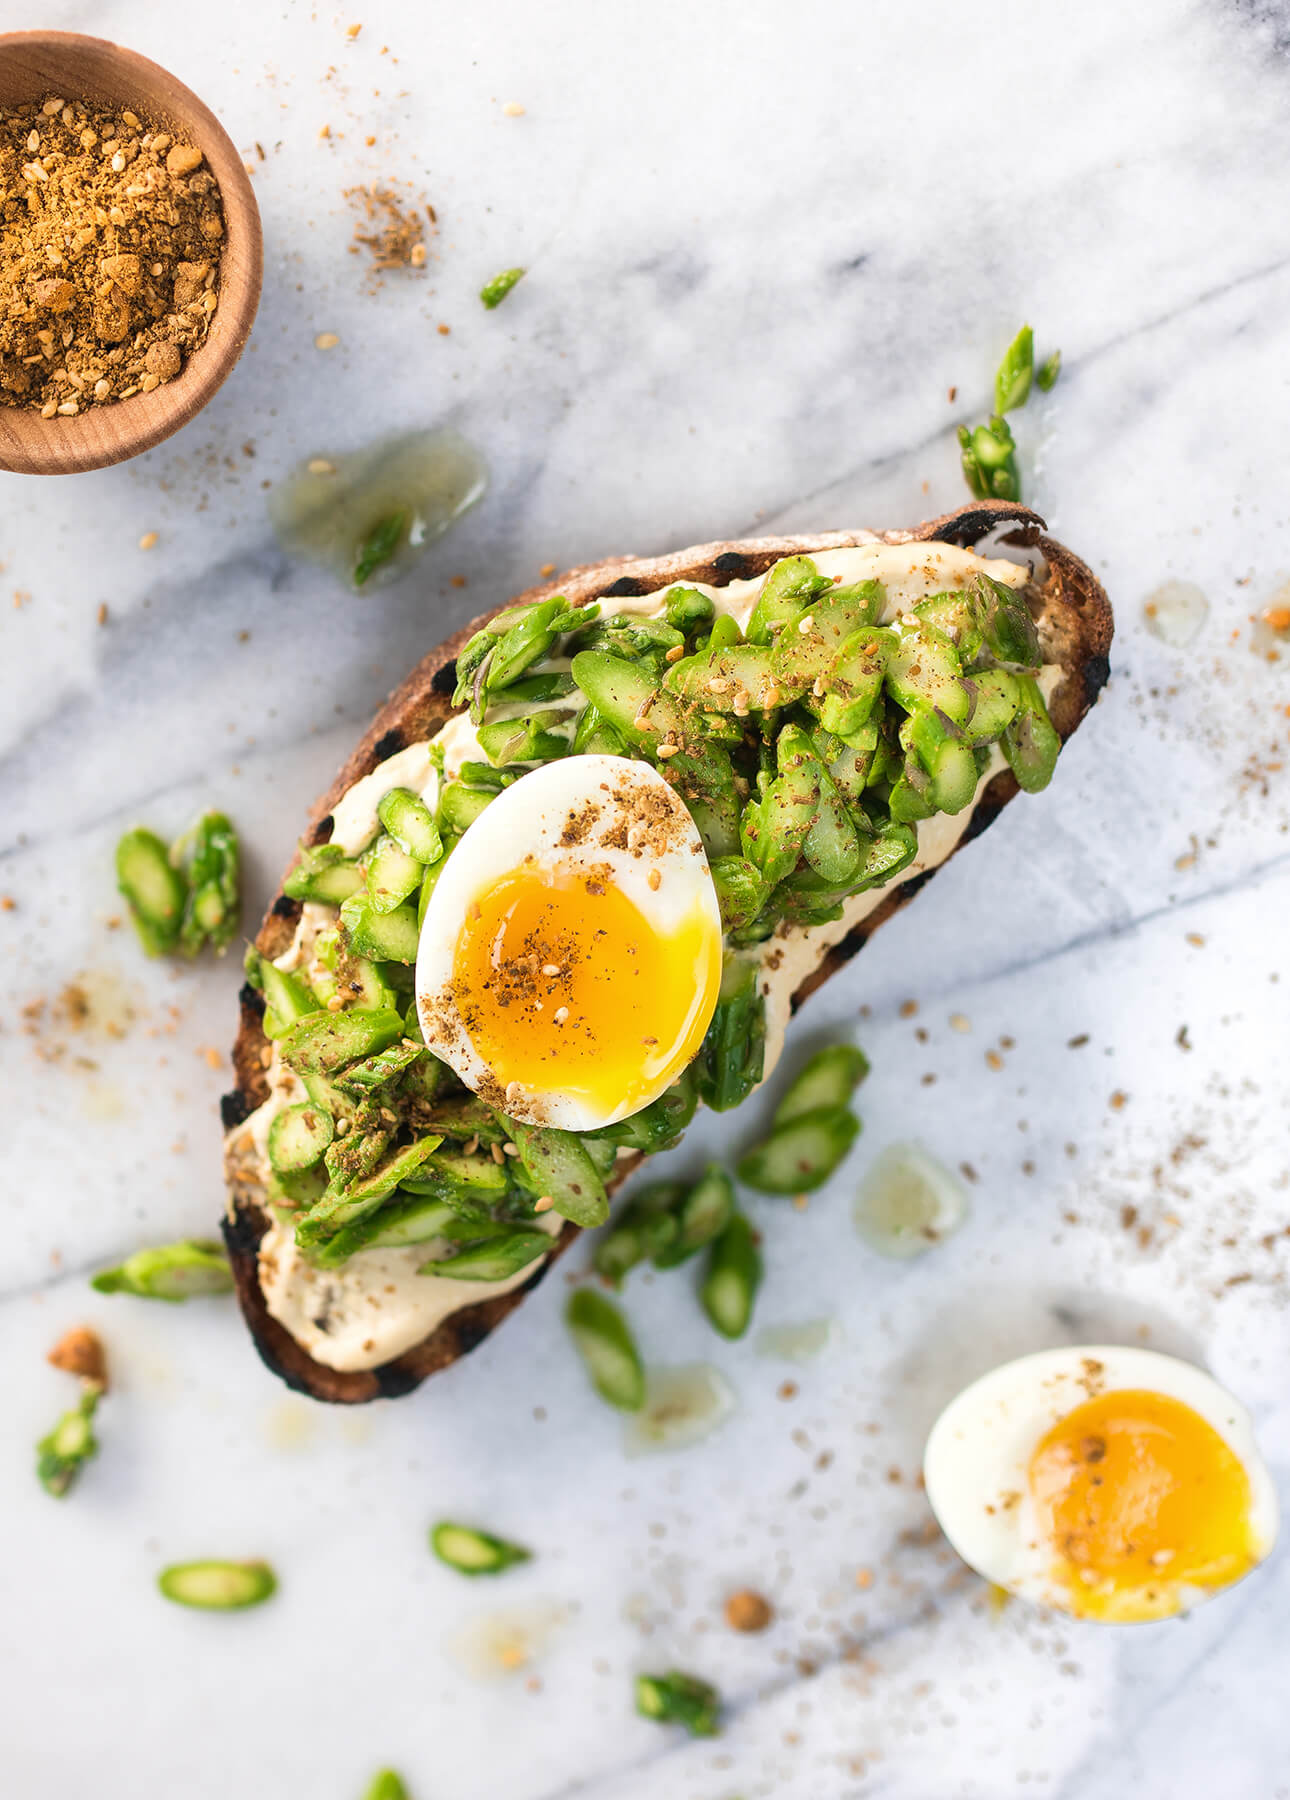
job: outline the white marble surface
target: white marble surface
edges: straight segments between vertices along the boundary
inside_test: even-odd
[[[706,7],[549,5],[162,8],[145,0],[49,1],[40,21],[117,36],[168,65],[209,99],[256,166],[268,260],[252,349],[217,401],[184,435],[130,466],[80,478],[0,484],[2,584],[31,598],[0,610],[0,867],[5,1181],[0,1788],[7,1794],[355,1799],[381,1763],[403,1768],[416,1800],[1001,1798],[1266,1800],[1287,1793],[1283,1557],[1187,1622],[1111,1632],[987,1605],[934,1541],[914,1478],[924,1429],[958,1383],[1006,1355],[1053,1342],[1116,1336],[1199,1355],[1250,1404],[1277,1475],[1290,1469],[1286,1023],[1287,812],[1290,670],[1251,655],[1248,620],[1290,573],[1284,449],[1290,343],[1290,13],[1276,0],[975,7],[718,0]],[[155,969],[109,929],[112,843],[136,817],[177,830],[203,802],[227,805],[246,834],[252,905],[264,901],[304,812],[389,684],[455,621],[525,585],[541,566],[766,529],[912,522],[961,499],[952,426],[978,406],[996,355],[1023,316],[1066,355],[1058,392],[1021,421],[1030,494],[1103,576],[1119,611],[1114,681],[1042,800],[1021,801],[810,1007],[798,1042],[854,1030],[874,1060],[857,1155],[806,1213],[755,1201],[772,1241],[762,1323],[835,1315],[841,1341],[800,1371],[713,1341],[682,1276],[633,1284],[629,1307],[651,1360],[717,1362],[741,1400],[722,1434],[688,1453],[627,1462],[616,1422],[587,1392],[558,1322],[559,1277],[474,1356],[405,1401],[345,1414],[290,1397],[261,1369],[229,1303],[169,1309],[90,1295],[86,1271],[142,1242],[209,1228],[221,1205],[215,1102],[229,1075],[203,1056],[232,1035],[235,968]],[[356,601],[274,549],[263,489],[303,456],[447,419],[485,450],[494,476],[487,501],[402,586]],[[972,1222],[940,1253],[908,1267],[880,1262],[851,1233],[847,1201],[867,1157],[907,1136],[979,1171]],[[97,1465],[63,1506],[35,1487],[30,1449],[69,1391],[42,1356],[63,1326],[100,1326],[116,1370]],[[442,218],[427,279],[364,295],[341,190],[386,172],[423,188]],[[152,1592],[161,1563],[201,1554],[270,1556],[283,1578],[275,1604],[241,1619],[182,1614]],[[717,1680],[732,1704],[725,1738],[693,1747],[631,1717],[632,1672],[677,1661]],[[484,1592],[431,1562],[426,1524],[458,1512],[535,1543],[538,1560]],[[21,1007],[84,971],[138,1014],[126,1037],[22,1032]],[[1171,653],[1144,631],[1142,600],[1167,577],[1198,582],[1213,610],[1192,651]],[[545,1626],[530,1670],[482,1682],[468,1646],[499,1610]],[[765,1638],[736,1639],[719,1620],[722,1593],[746,1581],[771,1593],[780,1617]],[[473,298],[483,277],[519,261],[531,275],[495,315]],[[701,1128],[683,1163],[757,1121]]]

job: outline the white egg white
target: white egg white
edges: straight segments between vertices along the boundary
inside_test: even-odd
[[[544,870],[576,871],[609,868],[612,881],[661,935],[671,935],[698,912],[719,947],[722,928],[716,893],[698,830],[682,800],[649,763],[615,756],[577,755],[543,764],[498,795],[463,835],[434,889],[422,925],[416,969],[416,1002],[426,1040],[474,1092],[486,1091],[497,1083],[464,1026],[452,993],[454,954],[469,907],[497,881],[533,859]],[[669,1084],[666,1079],[643,1098],[601,1112],[587,1097],[554,1087],[513,1090],[505,1106],[510,1117],[585,1132],[612,1123],[649,1103]],[[670,813],[666,845],[657,844],[658,833],[643,834],[639,823],[642,800],[657,806],[661,797]],[[566,843],[570,818],[595,808],[596,822],[582,842]],[[627,848],[604,841],[625,823]]]
[[[1251,1519],[1258,1561],[1269,1553],[1277,1535],[1278,1511],[1275,1489],[1258,1449],[1248,1412],[1204,1370],[1174,1357],[1129,1346],[1092,1346],[1048,1349],[999,1366],[959,1393],[941,1413],[928,1437],[924,1460],[924,1481],[929,1502],[944,1533],[963,1560],[984,1578],[1025,1599],[1069,1611],[1068,1594],[1053,1570],[1053,1549],[1041,1530],[1029,1489],[1028,1465],[1041,1440],[1057,1422],[1098,1393],[1134,1388],[1168,1396],[1190,1407],[1222,1437],[1244,1467],[1251,1489]],[[1222,1589],[1192,1588],[1182,1597],[1185,1606],[1207,1599]]]

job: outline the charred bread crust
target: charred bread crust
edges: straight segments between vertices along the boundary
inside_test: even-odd
[[[719,587],[758,576],[783,556],[872,543],[945,542],[970,548],[991,532],[1004,531],[1004,542],[1037,550],[1047,567],[1040,586],[1039,627],[1046,661],[1059,663],[1065,673],[1048,704],[1054,724],[1064,741],[1075,731],[1108,679],[1113,620],[1106,594],[1090,569],[1067,549],[1044,535],[1044,520],[1020,504],[978,501],[907,531],[834,533],[707,544],[651,559],[620,557],[576,568],[520,595],[509,604],[533,602],[561,592],[573,603],[653,592],[673,582],[700,581]],[[478,1345],[534,1289],[579,1233],[567,1223],[540,1269],[519,1288],[460,1310],[404,1354],[372,1370],[339,1372],[317,1362],[268,1312],[258,1278],[258,1246],[269,1224],[251,1183],[231,1172],[233,1204],[223,1227],[240,1304],[260,1356],[290,1387],[323,1401],[350,1404],[401,1396]],[[472,621],[422,659],[380,709],[368,731],[311,813],[306,843],[321,843],[330,837],[331,810],[350,787],[401,748],[431,736],[451,714],[457,655],[491,613]],[[246,986],[240,995],[241,1019],[232,1056],[237,1086],[221,1103],[226,1129],[241,1123],[268,1096],[261,997]],[[834,949],[794,993],[793,1009],[857,953],[878,927],[904,906],[937,871],[931,870],[898,888]],[[278,956],[290,945],[300,908],[280,891],[264,917],[255,943],[265,955]],[[960,845],[980,835],[1019,789],[1009,770],[997,774],[981,796]],[[615,1191],[643,1158],[622,1160],[609,1186]]]

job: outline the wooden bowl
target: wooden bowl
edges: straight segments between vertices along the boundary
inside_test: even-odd
[[[206,341],[191,353],[179,375],[150,392],[90,408],[74,416],[43,419],[37,411],[0,404],[0,470],[36,474],[70,473],[103,467],[138,455],[176,432],[203,408],[231,371],[248,338],[258,304],[262,275],[262,238],[256,200],[242,160],[215,116],[197,97],[158,64],[106,40],[57,30],[0,33],[0,107],[27,104],[52,96],[129,109],[200,148],[219,185],[226,227],[218,283],[219,302]]]

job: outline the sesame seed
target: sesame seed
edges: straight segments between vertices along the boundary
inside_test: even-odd
[[[148,551],[155,547],[159,540],[159,534],[155,531],[149,531],[138,540],[138,548],[142,551]]]
[[[518,1147],[515,1143],[507,1141],[502,1147],[505,1156],[512,1157],[516,1157],[520,1154]]]
[[[678,644],[669,648],[665,655],[665,661],[669,663],[673,663],[681,659],[685,653],[685,648],[684,644]]]
[[[335,464],[324,458],[314,458],[309,460],[307,467],[308,473],[315,475],[330,475],[335,473]]]
[[[647,884],[652,891],[658,891],[661,885],[661,871],[655,867],[649,870],[647,877]]]
[[[523,104],[515,101],[509,101],[503,105],[502,110],[505,117],[524,117],[526,109]]]
[[[331,332],[323,332],[316,335],[314,342],[315,348],[321,351],[328,351],[338,346],[340,342],[338,334]]]
[[[548,1195],[543,1195],[536,1200],[534,1208],[535,1213],[543,1213],[552,1209],[554,1205],[554,1200],[552,1196]]]
[[[556,977],[562,972],[560,965],[548,963],[542,966],[542,975],[549,977]]]
[[[495,1163],[499,1165],[503,1164],[505,1160],[505,1156],[500,1145],[493,1143],[490,1147],[490,1153]]]
[[[667,759],[679,753],[680,749],[679,745],[672,743],[662,743],[657,748],[657,754],[660,759]]]
[[[553,1022],[559,1026],[564,1024],[568,1018],[569,1010],[567,1006],[562,1006],[556,1010],[553,1016]]]

